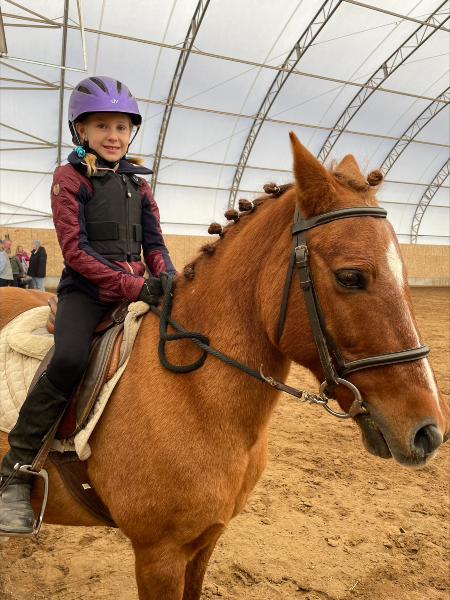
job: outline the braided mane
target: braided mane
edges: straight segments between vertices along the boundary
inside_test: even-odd
[[[199,261],[205,257],[214,255],[217,246],[227,233],[242,221],[246,222],[260,206],[264,205],[267,201],[276,199],[282,196],[289,190],[295,187],[294,182],[281,185],[271,182],[263,186],[265,194],[252,201],[245,199],[239,199],[239,211],[235,209],[229,209],[223,214],[229,222],[225,227],[214,221],[208,228],[208,234],[220,236],[214,242],[205,244],[200,247],[198,256],[184,267],[183,274],[186,279],[191,280],[195,278],[195,268]],[[340,183],[362,194],[367,203],[368,196],[373,196],[372,188],[380,185],[383,180],[383,173],[378,169],[368,174],[366,178],[361,174],[355,176],[355,170],[346,168],[345,162],[341,161],[339,165],[332,162],[328,169],[332,176]]]

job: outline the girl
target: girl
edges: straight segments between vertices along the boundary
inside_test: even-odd
[[[23,247],[19,245],[16,249],[16,255],[22,263],[24,269],[25,275],[28,271],[28,265],[27,263],[29,262],[30,258],[27,253],[23,250]]]
[[[27,397],[20,411],[19,418],[8,438],[11,448],[2,460],[1,471],[3,478],[11,474],[15,463],[30,464],[39,450],[43,439],[67,404],[86,367],[93,332],[111,304],[121,299],[140,300],[156,305],[163,291],[158,275],[163,271],[176,274],[161,234],[159,212],[148,183],[137,175],[150,175],[152,171],[127,161],[126,152],[138,131],[142,120],[137,103],[126,85],[109,77],[91,77],[80,82],[71,94],[69,105],[69,126],[76,149],[68,157],[69,164],[57,168],[54,174],[51,197],[54,224],[64,259],[64,267],[58,289],[58,309],[54,329],[55,350],[49,365]],[[0,531],[32,532],[34,517],[29,501],[33,476],[20,472],[12,480],[0,499]],[[141,249],[151,277],[144,279],[145,267],[141,260]]]

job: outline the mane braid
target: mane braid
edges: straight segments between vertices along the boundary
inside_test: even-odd
[[[277,186],[275,183],[265,184],[264,189],[267,195],[258,197],[252,202],[245,199],[239,200],[239,205],[240,213],[234,209],[230,209],[225,212],[225,216],[229,221],[227,225],[223,226],[218,223],[214,222],[209,226],[208,231],[209,235],[218,235],[219,239],[212,243],[203,245],[198,251],[198,255],[183,268],[183,272],[184,278],[191,281],[195,276],[195,269],[199,262],[204,260],[209,256],[213,256],[217,246],[225,236],[228,233],[235,230],[240,231],[242,225],[238,225],[244,220],[244,224],[248,222],[248,218],[254,214],[257,208],[264,205],[269,201],[278,198],[296,185],[292,183]]]

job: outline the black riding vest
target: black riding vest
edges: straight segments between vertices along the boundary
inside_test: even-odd
[[[108,260],[115,261],[141,261],[141,248],[142,236],[141,215],[142,211],[138,177],[134,175],[119,174],[115,172],[99,170],[90,180],[93,188],[93,194],[84,211],[87,235],[89,243],[93,250]]]

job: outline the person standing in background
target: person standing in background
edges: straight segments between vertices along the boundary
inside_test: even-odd
[[[22,263],[22,265],[24,269],[25,275],[28,271],[28,263],[30,259],[28,255],[23,249],[23,247],[19,245],[16,249],[16,255]]]
[[[13,277],[13,287],[19,287],[22,282],[24,278],[24,270],[21,262],[16,255],[11,255],[11,248],[6,248],[6,252],[8,255],[10,261]]]
[[[3,243],[0,243],[0,287],[13,286],[14,279],[13,277],[12,270],[9,258],[7,254],[4,249]]]
[[[32,241],[32,251],[30,256],[28,274],[31,278],[33,283],[34,289],[45,291],[44,283],[44,279],[46,275],[46,271],[47,255],[45,249],[38,240]]]
[[[19,287],[24,287],[28,286],[28,289],[34,289],[33,281],[31,277],[27,276],[28,270],[28,263],[30,259],[28,255],[24,250],[22,246],[18,245],[16,249],[16,253],[15,256],[21,261],[24,272],[24,276],[23,280],[19,283]]]

